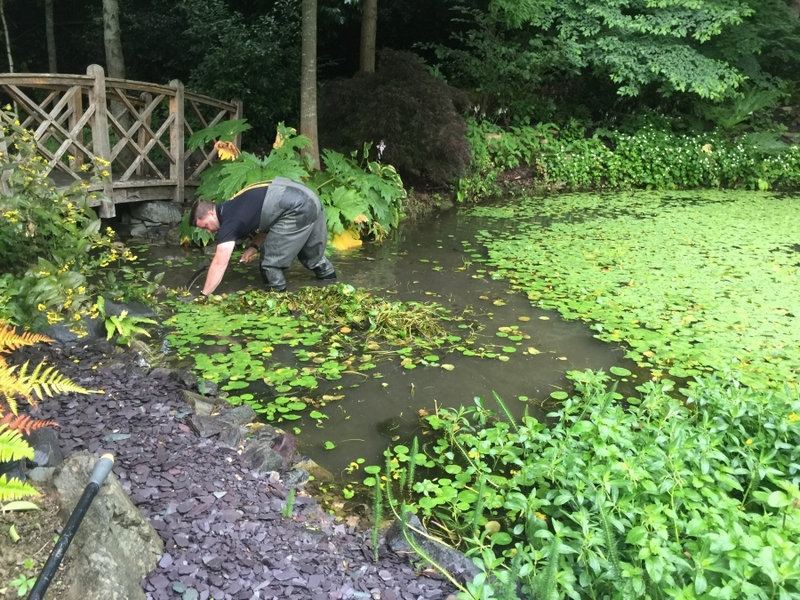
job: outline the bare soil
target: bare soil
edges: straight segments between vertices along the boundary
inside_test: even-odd
[[[18,598],[27,596],[29,588],[23,584],[23,589],[11,582],[19,581],[20,576],[34,580],[40,573],[54,545],[61,527],[61,523],[58,516],[59,507],[54,493],[45,486],[39,486],[42,495],[27,499],[39,506],[39,510],[11,512],[0,512],[0,598]],[[69,561],[65,559],[60,566],[49,587],[45,599],[50,600],[64,600],[66,592],[69,573]]]

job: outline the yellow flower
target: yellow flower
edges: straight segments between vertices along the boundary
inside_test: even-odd
[[[748,438],[745,443],[747,444],[745,445],[752,445],[753,441],[752,439]]]
[[[46,310],[46,305],[42,303],[39,303],[37,306],[37,311],[38,309],[41,313],[42,312]]]
[[[789,415],[788,420],[791,422],[795,422],[799,420],[797,419],[800,419],[797,414],[797,413],[794,412]]]

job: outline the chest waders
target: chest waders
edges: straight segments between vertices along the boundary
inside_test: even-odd
[[[277,177],[269,186],[262,208],[259,230],[267,235],[260,249],[260,270],[263,282],[270,290],[283,291],[287,287],[283,271],[288,268],[296,257],[308,269],[314,272],[318,279],[335,279],[335,269],[325,255],[327,240],[327,224],[325,214],[318,196],[310,188],[283,177]]]

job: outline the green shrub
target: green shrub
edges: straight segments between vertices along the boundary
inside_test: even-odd
[[[373,144],[371,158],[394,165],[405,180],[415,185],[448,185],[465,170],[470,160],[469,148],[465,137],[466,125],[462,115],[467,105],[466,97],[429,73],[419,58],[412,53],[383,50],[379,57],[379,66],[375,73],[327,83],[321,90],[319,103],[321,144],[346,154],[362,148],[367,143]]]
[[[89,204],[99,197],[89,190],[89,182],[80,181],[65,189],[57,189],[52,180],[47,177],[47,163],[37,152],[32,133],[16,124],[14,114],[7,113],[8,119],[3,121],[3,140],[8,150],[0,156],[0,167],[8,176],[6,188],[0,196],[0,259],[5,267],[0,279],[0,319],[37,330],[47,325],[67,319],[75,326],[82,316],[93,311],[91,276],[113,262],[133,258],[129,251],[113,241],[114,232],[109,228],[101,232],[101,221]],[[88,165],[86,170],[94,169],[93,182],[107,175],[107,166],[98,162],[95,166]]]
[[[599,129],[590,137],[585,137],[579,125],[560,129],[554,124],[540,124],[535,127],[514,127],[503,130],[491,124],[470,122],[468,137],[474,158],[468,175],[459,180],[456,190],[459,201],[499,194],[506,190],[500,184],[506,172],[517,170],[528,180],[547,189],[629,189],[638,188],[662,190],[705,188],[788,189],[800,187],[800,149],[782,143],[770,132],[747,133],[735,137],[720,131],[695,134],[678,134],[648,125],[631,134]]]
[[[795,541],[800,533],[800,419],[800,400],[787,389],[785,394],[755,392],[735,382],[714,377],[697,381],[682,399],[673,398],[671,382],[648,383],[639,388],[641,395],[623,400],[609,376],[588,371],[569,373],[577,391],[549,415],[553,427],[527,416],[517,423],[497,397],[499,411],[492,411],[480,397],[473,408],[440,409],[426,420],[437,436],[425,454],[409,458],[406,446],[390,452],[395,472],[388,478],[403,481],[410,461],[437,468],[426,477],[417,476],[412,501],[398,488],[393,495],[405,499],[430,527],[450,534],[498,583],[520,583],[524,598],[545,597],[534,591],[546,586],[559,597],[582,598],[698,597],[731,598],[790,598],[800,594],[800,553]],[[625,370],[611,369],[625,377]]]

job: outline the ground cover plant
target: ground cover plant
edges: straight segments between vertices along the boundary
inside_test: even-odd
[[[682,400],[674,398],[671,382],[649,382],[639,388],[639,396],[621,399],[610,376],[588,371],[569,373],[576,390],[549,416],[552,426],[530,417],[515,421],[500,400],[475,399],[475,406],[439,410],[425,419],[436,437],[421,446],[396,446],[388,451],[382,494],[397,514],[416,511],[431,531],[466,550],[484,572],[463,588],[459,598],[773,598],[793,598],[800,594],[800,556],[795,540],[800,532],[800,398],[788,388],[774,392],[754,391],[731,379],[702,378]]]
[[[311,411],[312,419],[327,400],[312,394],[322,380],[337,381],[346,373],[357,373],[365,377],[381,377],[378,367],[382,361],[397,360],[403,368],[410,370],[420,367],[454,369],[445,361],[447,352],[459,352],[468,356],[506,361],[509,354],[525,343],[524,337],[507,326],[498,335],[502,345],[476,340],[477,324],[467,315],[454,315],[437,303],[402,302],[382,297],[346,284],[323,287],[304,287],[296,292],[280,294],[249,289],[205,302],[175,303],[175,314],[164,321],[170,351],[178,360],[187,359],[200,377],[221,385],[221,389],[229,393],[228,402],[250,404],[269,421],[295,421]]]
[[[788,381],[794,388],[800,378],[800,336],[796,323],[800,308],[795,288],[798,265],[797,243],[800,238],[800,204],[796,198],[769,193],[699,192],[639,193],[597,195],[573,194],[541,198],[526,198],[500,209],[474,208],[472,214],[497,217],[498,224],[509,218],[517,225],[511,233],[483,232],[479,239],[488,250],[488,265],[494,269],[493,277],[504,279],[525,291],[536,306],[558,310],[565,319],[588,321],[599,339],[626,344],[628,356],[650,371],[653,377],[685,378],[715,371],[730,372],[744,384],[757,389],[778,388]]]

